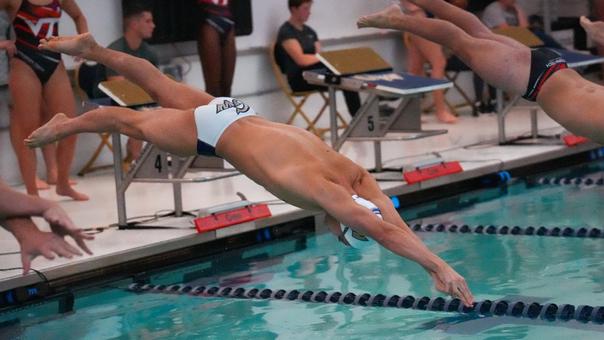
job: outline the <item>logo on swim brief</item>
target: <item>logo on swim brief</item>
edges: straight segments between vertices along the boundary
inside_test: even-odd
[[[250,110],[250,106],[241,101],[237,99],[232,99],[228,100],[224,100],[222,104],[217,104],[216,106],[217,114],[221,113],[223,111],[233,108],[235,108],[237,115],[248,112]]]
[[[561,57],[559,57],[550,61],[546,64],[546,68],[549,68],[555,65],[567,62]]]

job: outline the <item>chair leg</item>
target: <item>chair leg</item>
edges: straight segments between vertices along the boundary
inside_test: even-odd
[[[453,86],[460,95],[461,95],[465,102],[465,105],[463,104],[460,106],[466,106],[464,105],[470,106],[472,109],[473,115],[477,116],[476,115],[476,110],[474,102],[464,90],[459,84],[458,86],[457,80],[460,74],[460,72],[450,71],[454,73],[452,77],[448,75],[450,74],[446,73],[446,78],[452,82]],[[451,108],[451,104],[448,103],[448,104]],[[460,107],[458,104],[456,107]]]
[[[296,115],[300,115],[302,119],[306,122],[307,125],[306,130],[314,134],[318,133],[317,129],[315,125],[315,121],[310,119],[308,115],[303,109],[303,107],[309,98],[310,94],[304,96],[302,100],[299,103],[295,104],[295,112],[290,118],[288,122],[288,125],[292,123]]]
[[[316,125],[319,120],[323,115],[325,111],[329,106],[329,100],[325,95],[323,92],[319,92],[324,101],[324,103],[318,114],[313,121],[316,127]],[[346,121],[340,113],[339,111],[336,111],[337,120],[339,120],[339,122],[337,126],[337,129],[345,129],[348,125]],[[318,136],[322,138],[325,133],[326,132],[330,130],[330,128],[316,128],[319,133],[319,135]]]
[[[294,111],[290,116],[286,124],[292,124],[296,117],[301,111],[301,108],[305,103],[308,98],[308,96],[304,96],[299,102],[297,102],[291,98],[289,98],[291,102],[294,107]]]
[[[111,134],[106,133],[102,133],[98,135],[101,139],[99,144],[88,161],[82,168],[78,173],[78,176],[83,176],[89,173],[103,168],[107,168],[112,165],[102,166],[93,166],[103,149],[106,147],[111,151],[113,151],[113,147],[109,139]]]

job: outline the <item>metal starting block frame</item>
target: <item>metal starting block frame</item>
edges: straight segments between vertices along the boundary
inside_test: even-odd
[[[182,157],[170,154],[159,149],[154,145],[147,143],[140,156],[125,175],[122,166],[122,152],[120,147],[113,148],[118,215],[118,226],[122,229],[129,228],[126,207],[126,200],[125,195],[127,190],[132,183],[165,183],[172,184],[174,201],[174,217],[180,217],[184,216],[182,194],[182,183],[205,183],[240,175],[241,173],[234,169],[226,169],[224,160],[216,157],[195,156],[191,157]],[[189,170],[219,172],[219,175],[188,178],[184,177]],[[114,145],[121,146],[121,135],[115,132],[112,136]]]
[[[196,156],[188,157],[182,157],[170,154],[149,143],[146,144],[140,156],[125,175],[122,166],[121,134],[117,133],[112,133],[114,169],[118,218],[118,225],[120,229],[132,228],[128,223],[125,194],[131,183],[165,183],[172,184],[174,200],[174,217],[178,218],[184,216],[182,197],[182,183],[204,183],[240,175],[236,169],[226,169],[225,161],[217,157]],[[141,88],[127,80],[112,80],[99,83],[99,88],[120,106],[137,109],[156,106],[150,96]],[[186,173],[191,170],[217,172],[222,173],[218,175],[192,178],[185,178]]]
[[[370,141],[374,142],[375,160],[375,172],[383,172],[381,148],[381,141],[401,141],[414,140],[448,133],[448,130],[421,130],[421,119],[420,96],[424,93],[451,87],[451,82],[390,72],[385,72],[352,76],[337,76],[326,70],[313,70],[304,72],[304,77],[306,81],[314,85],[327,86],[329,93],[331,140],[332,147],[338,152],[346,141]],[[359,92],[368,92],[368,97],[354,117],[348,127],[339,136],[337,126],[337,106],[335,98],[336,89]],[[379,111],[379,96],[399,98],[399,103],[392,114],[382,118]],[[396,135],[387,135],[390,133],[396,133]]]

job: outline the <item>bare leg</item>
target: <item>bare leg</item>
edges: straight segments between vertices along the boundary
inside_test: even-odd
[[[42,153],[44,161],[46,168],[46,182],[36,177],[36,184],[39,190],[46,190],[50,188],[49,184],[56,184],[57,180],[58,168],[57,164],[56,145],[50,144],[42,148]],[[43,124],[47,122],[52,118],[52,114],[46,109],[43,103],[41,109],[42,114]]]
[[[224,96],[230,97],[232,84],[235,71],[236,59],[237,56],[235,40],[235,29],[233,28],[226,38],[224,43],[222,55],[222,64],[223,66],[221,82],[222,92]]]
[[[521,46],[517,48],[494,40],[474,38],[458,27],[445,20],[414,17],[403,14],[398,6],[394,5],[372,15],[361,17],[358,22],[359,27],[372,27],[396,29],[409,32],[449,48],[463,61],[479,75],[489,83],[505,91],[515,94],[523,94],[526,90],[529,78],[531,54],[527,47]]]
[[[86,33],[71,37],[54,37],[48,40],[41,40],[40,48],[79,57],[98,62],[114,70],[142,88],[162,106],[180,109],[188,109],[207,104],[214,98],[209,94],[173,80],[163,74],[154,66],[146,60],[123,53],[105,48],[97,44],[92,35]]]
[[[43,88],[44,101],[49,112],[63,112],[69,117],[75,116],[75,103],[74,96],[64,65],[61,63]],[[88,200],[89,197],[74,190],[69,182],[69,176],[71,167],[74,157],[76,142],[76,135],[62,140],[58,145],[56,155],[57,163],[58,167],[56,189],[57,194],[70,197],[75,200],[81,201]]]
[[[512,47],[519,47],[524,45],[512,39],[494,33],[480,21],[480,19],[473,14],[449,3],[441,0],[409,0],[418,6],[429,12],[433,13],[437,17],[443,20],[450,22],[463,30],[472,37],[484,39],[494,40]]]
[[[446,60],[442,50],[442,47],[432,42],[415,35],[411,35],[410,42],[417,48],[418,52],[431,66],[431,77],[435,79],[441,79],[445,78],[445,74]],[[458,120],[450,111],[445,102],[445,95],[443,90],[433,92],[436,115],[439,121],[450,124],[454,123]]]
[[[140,111],[116,107],[101,107],[74,118],[69,118],[60,112],[51,121],[35,131],[25,140],[25,144],[30,147],[39,147],[76,134],[86,132],[117,132],[141,140],[145,140],[168,152],[183,156],[189,156],[196,155],[197,140],[195,119],[192,110],[163,109]]]
[[[42,91],[42,85],[31,68],[19,59],[14,58],[11,62],[10,84],[13,100],[13,106],[10,112],[10,135],[12,144],[16,154],[21,174],[28,194],[33,195],[38,195],[38,190],[36,186],[36,155],[34,151],[27,149],[23,143],[23,139],[40,126],[41,120],[40,108],[42,99],[41,95]]]
[[[57,146],[52,144],[46,146],[42,148],[42,152],[44,160],[46,167],[46,182],[38,178],[36,180],[36,184],[39,190],[46,190],[50,188],[50,185],[56,185],[58,176],[57,151]],[[54,113],[49,112],[46,105],[43,104],[41,109],[43,121],[43,125],[46,123],[53,117]],[[70,185],[74,185],[78,183],[75,180],[71,179],[69,181]]]
[[[226,95],[222,93],[221,78],[224,65],[222,61],[222,50],[219,32],[209,24],[204,23],[200,25],[198,36],[197,46],[203,73],[206,91],[213,96],[220,97]]]
[[[129,163],[139,158],[142,150],[143,142],[143,141],[130,137],[132,138],[128,138],[126,145],[127,154],[125,159],[124,160],[125,163]]]

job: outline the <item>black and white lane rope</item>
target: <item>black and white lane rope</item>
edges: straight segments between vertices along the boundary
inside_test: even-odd
[[[529,226],[483,225],[470,226],[466,224],[413,224],[410,228],[417,232],[452,233],[467,234],[501,235],[532,236],[536,236],[588,238],[604,238],[604,229],[583,227],[578,228],[568,227]]]
[[[532,184],[544,186],[567,186],[586,187],[584,188],[593,187],[604,187],[604,176],[599,177],[544,177],[536,179]]]
[[[458,298],[453,299],[423,297],[375,294],[361,294],[337,292],[315,291],[257,289],[255,288],[250,289],[230,287],[171,285],[171,286],[133,283],[127,290],[138,293],[146,293],[167,294],[222,298],[268,300],[297,301],[312,303],[317,303],[366,306],[367,307],[383,307],[467,314],[475,314],[485,316],[508,316],[521,318],[540,319],[550,321],[565,321],[574,320],[585,323],[590,322],[597,324],[604,324],[604,306],[572,305],[568,304],[558,305],[553,303],[543,304],[527,301],[508,301],[500,300],[496,301],[486,300],[475,302],[472,307],[465,307]]]

